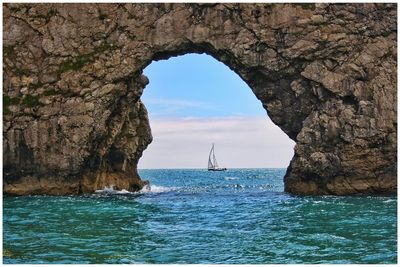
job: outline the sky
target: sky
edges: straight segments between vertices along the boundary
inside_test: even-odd
[[[215,146],[215,153],[220,166],[230,168],[286,168],[291,160],[295,143],[277,126],[270,120],[260,101],[256,97],[246,83],[234,72],[225,65],[212,57],[205,54],[186,54],[186,55],[153,62],[145,68],[144,73],[149,79],[150,83],[146,87],[141,98],[148,111],[153,141],[144,152],[138,166],[141,169],[168,168],[207,168],[208,156],[213,142]]]

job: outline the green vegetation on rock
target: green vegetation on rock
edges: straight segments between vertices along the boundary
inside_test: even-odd
[[[18,97],[3,96],[3,106],[15,105],[19,104],[20,100],[20,98]]]
[[[67,71],[71,70],[75,71],[79,70],[86,64],[93,61],[94,59],[94,54],[92,53],[88,53],[90,54],[81,55],[74,58],[70,60],[68,60],[60,64],[58,71],[59,74],[61,74]]]
[[[22,101],[25,106],[31,108],[35,107],[39,105],[40,105],[39,100],[39,96],[27,95],[23,98],[23,101]]]
[[[9,108],[10,105],[18,105],[20,103],[20,99],[19,97],[15,97],[3,96],[3,115],[10,115],[12,113]]]
[[[99,19],[102,20],[106,19],[107,17],[107,15],[102,13],[99,15]]]
[[[44,84],[40,82],[34,84],[33,83],[29,84],[29,88],[34,89],[36,89],[42,87]]]
[[[3,52],[4,56],[5,56],[10,59],[16,58],[15,57],[14,46],[3,46]]]
[[[105,43],[104,44],[97,48],[92,52],[87,54],[79,55],[69,60],[65,61],[59,65],[58,74],[61,74],[68,71],[73,70],[71,71],[76,71],[80,70],[83,66],[94,61],[96,58],[97,54],[98,54],[112,48],[111,44]]]
[[[42,95],[32,96],[34,95],[25,95],[22,99],[22,104],[21,102],[21,98],[17,97],[3,96],[3,115],[9,115],[12,113],[9,108],[9,106],[13,105],[17,105],[21,104],[25,107],[32,108],[43,105],[39,102],[40,96],[48,96],[55,95],[57,94],[56,90],[52,89],[48,90],[44,91]]]
[[[43,95],[45,96],[49,96],[56,95],[57,94],[56,90],[52,89],[50,89],[45,91],[44,91]]]

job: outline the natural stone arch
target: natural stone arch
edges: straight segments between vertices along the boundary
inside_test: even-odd
[[[387,193],[396,191],[396,119],[396,5],[390,4],[335,5],[327,4],[169,4],[5,4],[4,9],[4,123],[3,131],[4,191],[11,194],[41,193],[58,194],[92,192],[105,186],[115,185],[120,189],[138,190],[143,186],[136,169],[139,158],[151,139],[146,109],[139,98],[148,80],[140,73],[151,61],[191,52],[206,53],[223,62],[241,76],[262,103],[272,120],[296,142],[295,154],[285,177],[285,191],[298,194],[330,194]]]

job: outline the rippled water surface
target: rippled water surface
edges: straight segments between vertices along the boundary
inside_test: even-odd
[[[3,263],[224,263],[228,264],[239,263],[396,263],[397,251],[397,197],[297,197],[282,193],[284,169],[237,169],[224,172],[208,172],[204,170],[140,170],[141,177],[151,181],[152,189],[134,194],[105,190],[96,194],[84,196],[52,197],[48,196],[8,197],[3,198]]]

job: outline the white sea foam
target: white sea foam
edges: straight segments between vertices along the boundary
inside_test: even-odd
[[[176,187],[169,187],[153,185],[147,185],[137,192],[131,192],[124,189],[120,190],[115,190],[113,185],[109,186],[111,187],[105,187],[104,189],[98,190],[95,191],[96,194],[111,194],[109,195],[116,194],[134,194],[153,193],[158,193],[167,192],[176,189]]]
[[[228,180],[236,180],[240,178],[236,177],[226,177],[223,179]]]
[[[116,191],[115,189],[114,191],[114,187],[113,185],[109,187],[105,187],[102,189],[96,190],[95,193],[110,193]]]
[[[129,194],[134,193],[127,190],[123,189],[120,191],[116,191],[117,194]]]
[[[111,187],[105,187],[105,188],[100,190],[96,190],[95,193],[100,194],[133,194],[133,192],[128,191],[124,189],[120,190],[116,190],[114,189],[114,185],[109,186]]]
[[[151,184],[153,185],[147,185],[140,190],[139,193],[158,193],[167,192],[176,189],[176,187],[168,187],[155,185]]]
[[[398,200],[396,199],[389,199],[382,202],[386,203],[395,202]]]

